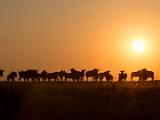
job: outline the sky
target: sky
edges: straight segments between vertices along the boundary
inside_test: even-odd
[[[101,71],[110,70],[116,75],[121,70],[125,70],[128,72],[139,70],[141,68],[146,68],[155,71],[157,75],[160,71],[160,61],[159,63],[160,56],[159,52],[160,38],[160,0],[44,0],[13,0],[15,1],[7,0],[0,0],[0,57],[1,55],[0,66],[7,71],[18,70],[33,68],[41,70],[45,69],[49,71],[58,71],[62,69],[68,70],[73,67],[79,70],[82,69],[88,69],[99,68]],[[145,51],[140,54],[136,53],[132,48],[132,44],[135,39],[140,39],[144,40],[145,46]]]

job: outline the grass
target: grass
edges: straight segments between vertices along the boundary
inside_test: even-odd
[[[46,120],[61,120],[59,119],[68,120],[115,120],[119,119],[128,120],[151,120],[160,119],[160,83],[156,82],[152,83],[152,82],[141,83],[137,82],[127,82],[121,83],[115,82],[111,83],[103,82],[92,82],[68,83],[59,82],[57,83],[49,83],[45,82],[37,83],[23,83],[17,82],[13,83],[1,82],[0,85],[0,120]]]

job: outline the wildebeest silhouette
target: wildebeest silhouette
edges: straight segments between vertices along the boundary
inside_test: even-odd
[[[0,69],[0,75],[2,78],[4,70]]]
[[[80,81],[78,80],[83,80],[84,79],[85,71],[86,70],[77,71],[76,69],[72,68],[71,69],[71,74],[73,81],[75,80]]]
[[[23,79],[25,81],[27,78],[27,74],[26,76],[25,71],[18,71],[19,76],[19,80]]]
[[[43,70],[40,74],[40,79],[45,80],[47,80],[47,76],[48,72],[45,70]]]
[[[68,79],[72,79],[72,74],[71,73],[67,73],[66,71],[65,76],[65,81],[66,83]]]
[[[23,79],[25,83],[26,79],[28,82],[30,78],[34,83],[36,81],[34,80],[39,80],[40,78],[40,74],[39,76],[38,70],[34,70],[30,69],[26,71],[20,71],[18,72],[19,76],[19,80]]]
[[[52,73],[47,73],[47,78],[49,81],[53,80],[58,81],[59,72],[54,72]]]
[[[7,80],[9,83],[10,79],[12,81],[14,81],[17,76],[17,73],[13,71],[14,72],[12,72],[8,75],[7,76]]]
[[[100,73],[99,74],[99,78],[101,82],[104,78],[104,72]]]
[[[106,71],[105,73],[104,71],[104,76],[106,79],[106,81],[113,81],[113,77],[110,73],[110,71]]]
[[[81,72],[78,71],[73,68],[71,70],[71,77],[74,83],[75,80],[79,81],[81,77]]]
[[[136,72],[131,72],[131,79],[132,81],[134,77],[139,77],[140,80],[140,76],[141,72],[139,71]]]
[[[149,78],[151,78],[153,82],[154,78],[154,72],[150,71],[149,71],[146,69],[142,69],[136,72],[132,72],[131,75],[131,79],[132,81],[134,77],[138,77],[139,79],[139,81],[145,81]]]
[[[63,70],[62,69],[59,73],[60,80],[63,81],[64,77],[65,79],[66,72]]]
[[[94,80],[97,80],[98,75],[99,77],[98,72],[100,70],[96,69],[91,70],[86,72],[87,82],[88,80],[88,78],[91,77],[93,81]]]
[[[120,73],[118,79],[119,82],[124,81],[122,80],[126,81],[127,77],[127,73],[123,73],[126,71],[120,71]]]
[[[85,72],[87,70],[82,69],[80,73],[79,71],[80,76],[80,80],[84,80]]]
[[[104,77],[106,81],[112,81],[113,79],[113,77],[110,73],[110,71],[105,71],[107,72],[99,73],[99,77],[100,81],[104,79]]]
[[[143,81],[145,81],[149,78],[151,78],[153,82],[154,78],[154,72],[153,71],[149,71],[146,69],[142,69],[140,72],[140,79],[138,80]]]

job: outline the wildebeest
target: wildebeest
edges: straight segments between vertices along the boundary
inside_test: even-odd
[[[104,77],[106,81],[112,81],[113,79],[113,77],[110,73],[110,71],[105,71],[107,72],[99,73],[99,77],[100,81],[104,79]]]
[[[45,70],[43,70],[40,74],[40,79],[45,80],[47,80],[47,76],[48,72]]]
[[[52,73],[47,73],[47,78],[50,82],[52,79],[56,81],[58,80],[59,72],[54,72]]]
[[[81,77],[81,72],[78,71],[73,68],[71,70],[71,77],[74,83],[75,80],[79,81]]]
[[[134,77],[139,77],[140,80],[140,76],[141,72],[139,71],[135,72],[132,72],[131,75],[131,79],[132,81]]]
[[[0,75],[2,78],[4,70],[0,69]]]
[[[120,73],[118,79],[119,83],[120,82],[124,80],[125,82],[127,78],[127,74],[123,72],[126,72],[124,71],[120,71]]]
[[[28,82],[30,78],[34,83],[36,81],[34,80],[39,80],[40,78],[40,74],[39,76],[38,70],[32,70],[30,69],[26,71],[20,71],[18,72],[19,76],[19,80],[24,79],[24,83],[26,79]]]
[[[145,81],[149,78],[151,78],[153,82],[154,78],[154,72],[150,71],[146,70],[148,69],[143,69],[139,72],[141,73],[140,76],[140,81]]]
[[[26,76],[25,71],[20,71],[18,72],[19,76],[19,80],[23,79],[25,83],[26,78],[27,80],[27,74]]]
[[[72,79],[72,74],[71,73],[67,73],[66,71],[65,76],[65,81],[66,83],[68,79]]]
[[[146,69],[142,69],[136,72],[132,72],[131,75],[131,79],[132,81],[134,77],[139,77],[139,81],[145,81],[149,78],[151,78],[153,82],[154,78],[154,72],[150,71],[149,71]]]
[[[65,79],[66,72],[63,70],[62,69],[59,73],[60,80],[63,81],[64,77]]]
[[[99,73],[99,78],[101,82],[104,78],[104,71],[103,73]]]
[[[80,81],[78,80],[83,80],[85,75],[85,70],[77,71],[76,69],[72,68],[71,70],[71,74],[73,81],[75,80]]]
[[[13,81],[14,81],[17,76],[17,73],[16,72],[11,72],[8,76],[7,74],[7,79],[8,83],[10,80]]]
[[[98,69],[94,69],[86,72],[87,82],[88,80],[88,78],[91,77],[93,81],[94,80],[97,80],[98,75],[99,77],[98,73]]]
[[[84,80],[85,72],[87,70],[82,69],[80,73],[79,72],[80,76],[80,80]]]
[[[80,80],[84,80],[85,72],[87,70],[82,69],[80,72],[79,70]]]
[[[106,79],[106,81],[113,81],[113,77],[110,73],[110,71],[106,71],[105,73],[104,71],[104,76]]]

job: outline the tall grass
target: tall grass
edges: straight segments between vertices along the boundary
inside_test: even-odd
[[[112,120],[122,119],[133,120],[149,120],[160,119],[160,83],[156,82],[147,82],[143,83],[137,82],[124,82],[120,83],[116,82],[111,83],[103,82],[97,82],[63,83],[64,82],[52,83],[43,82],[39,83],[12,83],[2,82],[0,85],[0,119],[4,119],[27,120],[43,120],[52,119],[57,120],[61,119],[68,120],[105,120],[103,119]]]

